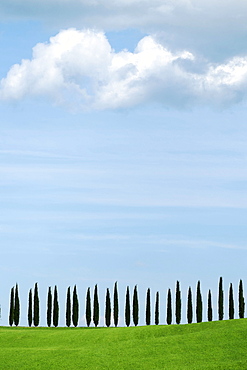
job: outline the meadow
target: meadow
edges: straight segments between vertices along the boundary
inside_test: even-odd
[[[127,369],[207,369],[247,369],[247,319],[220,321],[181,325],[171,325],[107,328],[72,328],[60,327],[56,328],[38,327],[0,327],[0,369]]]

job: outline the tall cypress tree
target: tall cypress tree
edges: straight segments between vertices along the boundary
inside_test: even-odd
[[[111,322],[111,307],[110,294],[109,289],[108,287],[106,293],[105,310],[105,323],[107,327],[109,327]]]
[[[79,315],[79,301],[78,299],[76,285],[74,286],[73,295],[73,299],[72,316],[72,321],[74,326],[77,327],[78,323]]]
[[[172,304],[171,291],[172,290],[168,289],[167,300],[167,318],[166,320],[168,325],[170,325],[172,322]]]
[[[244,318],[245,307],[245,303],[243,291],[243,285],[242,280],[240,280],[239,285],[239,318]]]
[[[130,299],[129,286],[127,286],[126,293],[125,310],[125,322],[127,327],[129,327],[130,323]]]
[[[19,325],[20,313],[20,303],[18,289],[18,285],[16,282],[15,290],[14,307],[14,322],[15,326],[18,326]]]
[[[86,315],[85,313],[86,318],[86,322],[88,327],[90,326],[91,320],[91,301],[90,292],[90,288],[87,289],[86,302]]]
[[[132,311],[133,317],[133,321],[135,326],[139,325],[138,324],[139,318],[139,308],[138,297],[137,286],[136,284],[134,288],[133,299],[133,313]]]
[[[234,305],[233,290],[232,283],[230,284],[229,293],[229,319],[234,319]]]
[[[151,308],[150,293],[150,289],[149,287],[147,291],[146,302],[146,325],[150,325],[151,319]]]
[[[208,296],[208,316],[207,314],[208,318],[208,321],[212,321],[213,316],[212,305],[212,301],[211,292],[209,289]]]
[[[176,323],[179,324],[180,324],[181,320],[181,296],[180,285],[178,281],[177,280],[176,287],[176,311],[175,309]]]
[[[39,300],[38,289],[38,285],[39,284],[35,283],[34,292],[34,297],[33,314],[33,322],[35,327],[37,327],[39,324]]]
[[[192,297],[192,293],[191,288],[190,286],[188,291],[187,308],[187,321],[189,324],[192,323],[193,318],[193,314]]]
[[[58,295],[57,288],[56,284],[54,288],[54,292],[53,309],[53,323],[54,327],[57,327],[58,326],[59,316],[59,310]]]
[[[11,290],[10,297],[10,301],[9,316],[9,325],[12,326],[14,321],[14,287],[12,287]]]
[[[219,284],[218,301],[218,316],[219,320],[223,320],[224,314],[224,301],[223,284],[223,280],[221,276],[219,280]]]
[[[202,297],[200,287],[200,281],[198,281],[197,285],[196,302],[196,317],[197,323],[203,322],[202,321],[202,314],[203,310]]]
[[[51,326],[52,316],[52,296],[51,287],[48,288],[47,303],[47,326],[49,327]]]
[[[31,327],[33,319],[32,312],[32,289],[29,290],[28,305],[28,323],[29,327]]]
[[[118,295],[117,282],[115,282],[114,289],[114,293],[113,301],[114,303],[113,310],[114,324],[116,328],[118,324],[119,310]]]
[[[156,296],[155,307],[155,325],[158,325],[159,323],[159,292],[156,292]]]
[[[97,327],[99,322],[99,307],[98,292],[97,285],[96,283],[94,290],[94,294],[93,311],[93,320],[95,327]]]
[[[71,323],[71,300],[70,287],[68,287],[67,290],[66,307],[66,326],[69,327],[70,327]]]

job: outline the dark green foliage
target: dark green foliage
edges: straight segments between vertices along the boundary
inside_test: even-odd
[[[218,302],[218,316],[219,320],[223,320],[224,314],[224,300],[223,285],[223,281],[222,277],[220,277],[219,284]]]
[[[114,289],[114,293],[113,301],[114,303],[113,310],[114,324],[116,328],[118,324],[119,310],[118,295],[117,282],[115,282]]]
[[[197,285],[196,302],[196,317],[197,323],[203,322],[202,321],[202,316],[203,310],[202,297],[200,287],[200,281],[198,281]]]
[[[147,291],[146,302],[146,325],[150,325],[151,319],[151,307],[150,294],[150,290],[149,287]]]
[[[17,282],[15,288],[14,307],[14,322],[15,326],[18,326],[19,325],[20,313],[20,302],[19,298],[18,287]]]
[[[233,290],[232,283],[230,284],[229,293],[229,319],[234,319],[234,305]]]
[[[72,321],[74,326],[77,327],[78,323],[79,315],[79,301],[78,299],[76,286],[75,284],[73,291],[73,298],[72,315]]]
[[[127,327],[129,327],[130,323],[130,299],[129,286],[127,286],[126,293],[125,311],[125,322]]]
[[[134,288],[133,299],[133,313],[132,311],[133,318],[133,322],[136,327],[138,325],[139,317],[139,308],[138,297],[137,286],[136,284]]]
[[[33,322],[35,327],[37,327],[39,324],[39,300],[38,289],[38,285],[39,284],[35,283],[34,292],[34,298],[33,315]]]
[[[189,324],[192,323],[193,319],[193,314],[192,297],[192,293],[191,288],[190,286],[188,292],[187,309],[187,321]]]
[[[172,290],[168,289],[167,300],[167,316],[166,320],[168,325],[170,325],[172,322],[172,304],[171,291]]]
[[[208,316],[207,314],[208,318],[208,321],[212,321],[213,317],[212,302],[211,292],[209,289],[208,296]]]
[[[109,327],[111,323],[111,308],[110,293],[108,287],[106,293],[105,311],[105,323],[107,327]]]
[[[156,296],[155,309],[155,325],[158,325],[159,323],[159,292],[156,292]]]
[[[70,327],[71,323],[71,299],[70,288],[69,286],[67,290],[66,307],[66,326],[69,327]]]
[[[88,327],[90,326],[91,320],[91,301],[90,292],[90,288],[87,289],[86,302],[86,322]]]
[[[32,312],[32,290],[31,288],[29,292],[28,305],[28,323],[29,327],[31,327],[33,319]]]
[[[9,325],[12,326],[14,321],[14,287],[12,287],[11,290],[10,297],[10,301],[9,316]]]
[[[242,280],[240,280],[239,285],[239,318],[244,318],[245,306],[245,304],[243,292],[243,285]]]
[[[47,326],[49,327],[51,326],[52,314],[52,296],[51,287],[48,288],[47,303]]]
[[[177,324],[180,324],[181,320],[181,294],[179,282],[177,280],[176,287],[176,307],[175,311],[176,321]]]
[[[55,286],[54,291],[53,308],[53,323],[54,327],[57,327],[58,326],[59,316],[59,308],[58,297],[57,286]]]
[[[99,322],[99,307],[98,292],[97,285],[96,283],[94,290],[94,294],[93,311],[93,320],[95,327],[97,327]]]

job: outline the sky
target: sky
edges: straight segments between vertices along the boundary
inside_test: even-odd
[[[247,283],[246,259],[247,255],[247,199],[246,195],[247,125],[247,60],[246,27],[247,4],[244,0],[123,0],[114,1],[98,0],[45,0],[36,3],[30,0],[1,0],[0,7],[0,212],[1,277],[0,300],[2,312],[0,325],[8,325],[9,296],[11,287],[18,282],[21,302],[21,325],[27,325],[27,303],[29,290],[38,282],[41,308],[40,324],[46,326],[46,301],[48,287],[57,285],[60,305],[60,325],[65,326],[65,301],[67,287],[76,285],[80,302],[80,326],[85,326],[85,296],[87,288],[98,284],[100,299],[100,326],[104,325],[104,300],[107,287],[113,293],[114,282],[118,282],[120,309],[120,325],[124,325],[125,287],[130,286],[131,296],[137,283],[140,303],[140,325],[145,324],[145,297],[147,288],[151,289],[152,311],[156,292],[160,292],[160,323],[166,323],[166,299],[168,287],[172,290],[173,306],[176,281],[180,282],[182,294],[182,322],[186,323],[186,305],[188,286],[192,288],[194,302],[197,281],[200,279],[204,305],[203,320],[207,320],[207,292],[211,288],[213,299],[213,319],[217,320],[217,296],[219,276],[224,278],[225,318],[228,319],[228,288],[233,283],[235,299],[235,317],[238,317],[237,297],[239,280]]]

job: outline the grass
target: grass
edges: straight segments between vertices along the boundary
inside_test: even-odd
[[[57,369],[124,369],[128,370],[135,369],[191,369],[235,369],[247,369],[247,319],[239,319],[187,325],[153,326],[122,328],[25,328],[0,327],[0,369]]]

